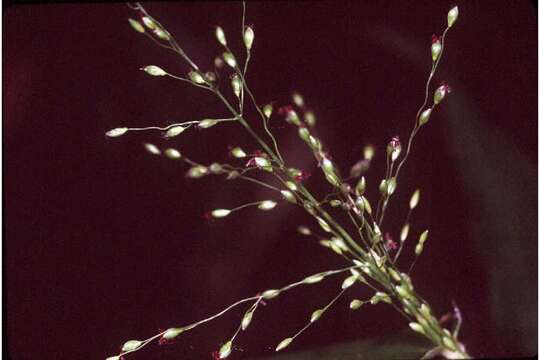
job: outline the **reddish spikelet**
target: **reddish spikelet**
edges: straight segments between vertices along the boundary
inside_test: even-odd
[[[391,140],[390,144],[394,149],[400,147],[401,147],[401,143],[399,137],[400,136],[394,136]]]
[[[385,247],[388,251],[392,251],[397,249],[398,247],[397,243],[395,242],[389,233],[385,233],[384,237],[385,241]]]
[[[297,182],[301,182],[307,179],[311,176],[311,173],[310,173],[306,171],[301,171],[299,175],[295,176],[294,178]]]
[[[453,316],[453,314],[451,313],[447,313],[443,315],[442,315],[439,320],[439,321],[441,325],[445,323],[450,320]]]
[[[267,304],[261,297],[260,302],[260,303],[262,306],[266,306]],[[262,295],[260,292],[255,295],[256,296],[258,297]]]
[[[291,105],[287,105],[278,108],[278,114],[284,116],[286,116],[289,112],[293,110],[293,107]]]
[[[446,93],[451,93],[451,87],[444,81],[441,82],[439,87]]]
[[[249,167],[256,166],[256,164],[255,157],[250,158],[247,162],[246,161],[245,167]]]

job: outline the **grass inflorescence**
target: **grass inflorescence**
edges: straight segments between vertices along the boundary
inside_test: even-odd
[[[370,144],[364,147],[364,157],[351,168],[346,178],[340,170],[320,138],[315,135],[316,117],[312,111],[305,109],[303,96],[298,93],[292,94],[292,104],[275,109],[272,102],[260,107],[248,84],[247,75],[256,35],[252,27],[246,25],[246,4],[242,3],[241,36],[244,54],[235,54],[228,45],[235,38],[216,25],[214,34],[223,51],[214,59],[214,69],[203,71],[185,52],[170,32],[146,11],[140,3],[128,4],[138,15],[138,19],[128,19],[132,28],[159,46],[173,52],[183,60],[188,68],[185,74],[173,74],[157,65],[148,65],[139,69],[154,77],[169,77],[212,94],[222,103],[227,114],[219,118],[192,119],[166,126],[152,126],[136,128],[118,127],[106,132],[107,137],[115,138],[133,132],[158,132],[165,138],[187,136],[195,128],[211,131],[219,126],[240,126],[251,136],[259,149],[249,150],[253,144],[237,145],[230,148],[231,163],[203,163],[193,159],[174,147],[162,148],[152,143],[145,143],[144,148],[151,154],[183,162],[188,166],[186,177],[195,179],[215,175],[264,187],[275,192],[275,197],[211,210],[205,215],[210,218],[219,219],[255,208],[260,211],[270,211],[280,206],[296,205],[313,217],[315,226],[299,225],[298,232],[302,235],[315,238],[319,244],[341,257],[348,265],[340,269],[330,270],[307,276],[294,283],[264,290],[257,294],[237,301],[211,316],[193,323],[166,329],[144,340],[129,340],[122,345],[120,353],[106,360],[116,360],[141,349],[151,342],[168,343],[184,333],[213,320],[238,307],[244,307],[245,311],[235,332],[224,340],[221,347],[213,353],[215,358],[225,359],[233,352],[235,339],[256,319],[256,311],[263,304],[273,301],[283,293],[304,286],[312,286],[331,277],[342,277],[341,286],[325,305],[314,310],[304,326],[275,345],[275,351],[280,351],[288,347],[305,331],[319,320],[349,289],[361,285],[372,291],[372,296],[365,299],[353,299],[348,305],[351,311],[357,311],[363,306],[379,304],[392,307],[405,318],[411,330],[429,339],[433,344],[433,349],[426,354],[426,358],[441,355],[448,358],[469,358],[464,346],[458,339],[461,320],[459,309],[454,305],[455,326],[452,331],[443,327],[442,321],[437,318],[426,301],[415,290],[409,273],[427,245],[429,230],[423,230],[417,241],[412,243],[416,257],[410,265],[398,264],[403,248],[412,241],[407,242],[411,228],[411,215],[420,202],[420,189],[415,190],[411,195],[407,214],[397,242],[384,230],[383,220],[392,197],[399,188],[399,175],[411,152],[415,137],[426,125],[451,88],[443,82],[431,92],[433,78],[442,58],[446,36],[458,17],[458,7],[453,7],[448,14],[446,27],[440,36],[433,36],[431,46],[431,67],[425,86],[424,100],[413,119],[411,132],[403,144],[398,136],[391,138],[386,149],[386,173],[378,184],[380,198],[369,200],[366,194],[368,172],[375,150]],[[281,117],[297,131],[299,139],[310,150],[318,164],[321,174],[332,189],[323,196],[314,195],[305,185],[304,180],[311,175],[305,171],[289,166],[279,147],[279,142],[268,124],[272,117]],[[255,119],[248,120],[244,110],[247,101],[255,108],[263,129],[256,130],[252,125]],[[355,230],[352,234],[333,214],[337,211],[344,213]]]

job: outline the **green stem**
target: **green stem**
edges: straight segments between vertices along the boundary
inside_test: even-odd
[[[278,146],[277,141],[269,129],[267,123],[267,119],[262,111],[258,105],[253,94],[252,93],[247,84],[245,78],[241,73],[242,72],[237,71],[241,79],[244,88],[250,97],[250,98],[261,118],[262,119],[264,128],[266,132],[271,139],[273,143],[276,153],[282,163],[284,162],[284,161],[279,151],[279,147]]]
[[[238,120],[246,129],[256,140],[263,148],[273,159],[275,161],[281,166],[283,166],[283,163],[269,147],[253,130],[246,121],[243,116],[236,111],[231,105],[225,97],[217,89],[213,88],[210,90],[215,93],[220,99],[228,109]]]
[[[365,258],[367,254],[352,238],[348,233],[348,232],[343,229],[323,208],[319,206],[317,201],[307,189],[301,184],[299,184],[298,188],[303,195],[308,199],[315,208],[328,223],[338,231],[338,232],[353,249],[360,254],[361,258]]]

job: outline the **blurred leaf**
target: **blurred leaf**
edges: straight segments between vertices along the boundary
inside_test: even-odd
[[[537,268],[538,264],[537,201],[537,167],[515,143],[514,133],[505,132],[493,126],[462,99],[458,98],[456,107],[461,106],[462,115],[458,111],[452,112],[457,117],[448,123],[448,136],[454,156],[458,161],[466,191],[473,200],[472,208],[475,221],[469,224],[471,235],[488,275],[490,290],[490,298],[486,299],[489,305],[493,321],[492,334],[497,340],[502,351],[509,355],[527,354],[531,355],[537,352]]]

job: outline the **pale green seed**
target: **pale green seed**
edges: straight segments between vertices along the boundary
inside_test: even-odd
[[[293,338],[287,338],[283,340],[282,340],[278,345],[275,350],[276,352],[281,350],[287,347],[293,340]]]

